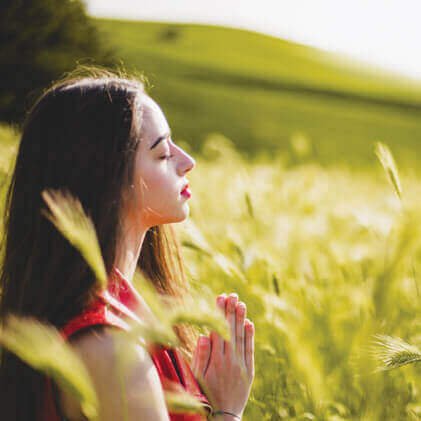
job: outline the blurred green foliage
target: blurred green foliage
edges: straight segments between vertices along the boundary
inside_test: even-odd
[[[112,50],[103,43],[97,32],[95,26],[86,15],[84,3],[79,0],[1,0],[0,5],[0,120],[19,123],[28,109],[43,90],[64,73],[74,69],[77,62],[89,63],[93,62],[110,66],[112,62]]]
[[[247,305],[248,315],[256,326],[256,375],[252,395],[245,416],[246,420],[413,420],[421,418],[419,366],[414,365],[391,371],[376,372],[378,361],[374,360],[370,350],[376,333],[400,337],[416,346],[421,344],[420,293],[421,248],[420,233],[419,176],[399,165],[401,192],[400,198],[374,153],[374,144],[366,146],[372,157],[372,166],[364,169],[333,165],[326,168],[312,159],[287,167],[284,155],[276,155],[269,159],[244,160],[226,138],[208,138],[196,167],[189,176],[192,193],[189,219],[175,226],[181,237],[191,281],[195,288],[213,294],[236,292]],[[224,265],[214,258],[218,253],[224,256]],[[235,267],[240,274],[225,270],[227,266]]]

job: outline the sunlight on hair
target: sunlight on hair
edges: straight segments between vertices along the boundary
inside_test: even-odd
[[[152,84],[149,80],[145,72],[134,69],[128,71],[122,62],[113,69],[111,69],[97,64],[95,65],[91,64],[87,65],[79,63],[77,65],[73,70],[64,73],[62,78],[55,80],[52,85],[54,87],[66,82],[66,88],[71,87],[73,83],[78,83],[82,80],[101,79],[105,80],[118,79],[123,79],[138,85],[139,89],[144,92],[148,89],[154,88]]]
[[[91,220],[85,213],[79,200],[67,192],[62,192],[58,190],[43,190],[42,196],[48,206],[51,213],[49,213],[43,209],[41,211],[44,216],[51,221],[67,240],[79,251],[91,268],[100,284],[104,288],[106,287],[107,279],[106,271],[94,225]]]
[[[98,408],[98,403],[94,388],[88,373],[83,363],[61,336],[55,328],[31,318],[9,316],[4,327],[0,331],[0,342],[3,347],[16,355],[27,364],[33,368],[42,372],[51,378],[70,393],[80,402],[84,414],[90,419],[96,419]]]

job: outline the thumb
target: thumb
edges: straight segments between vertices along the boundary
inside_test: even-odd
[[[198,339],[197,346],[194,352],[192,367],[192,371],[196,378],[204,377],[208,364],[210,356],[210,339],[206,336],[200,335]]]

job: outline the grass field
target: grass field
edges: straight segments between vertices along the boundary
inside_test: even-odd
[[[275,156],[271,159],[245,160],[224,138],[216,137],[203,146],[205,154],[197,157],[197,165],[189,177],[193,196],[190,200],[190,218],[175,226],[181,240],[190,284],[201,296],[212,297],[222,292],[237,292],[248,308],[248,316],[256,325],[256,376],[244,420],[417,420],[421,418],[419,365],[413,364],[387,371],[374,372],[381,360],[372,356],[374,334],[383,334],[401,338],[414,345],[421,345],[421,327],[419,308],[421,301],[419,275],[421,271],[421,210],[419,202],[420,187],[417,173],[401,168],[401,199],[396,193],[373,153],[371,166],[363,170],[333,166],[325,167],[313,161],[286,167],[283,156]],[[4,127],[2,134],[8,137],[9,145],[4,153],[12,160],[16,135]],[[395,361],[406,361],[410,356],[421,358],[420,350],[414,347],[411,354],[399,351],[391,354]]]
[[[176,141],[183,144],[194,156],[197,166],[189,175],[192,194],[189,219],[175,226],[182,242],[188,276],[194,290],[207,297],[234,290],[248,306],[248,315],[256,327],[256,376],[244,419],[248,421],[266,420],[391,421],[421,420],[420,371],[421,321],[420,317],[421,291],[421,223],[420,186],[416,158],[421,131],[420,112],[421,88],[353,66],[335,63],[328,56],[316,54],[313,50],[256,34],[222,28],[97,20],[98,27],[116,48],[127,69],[143,70],[155,86],[150,93],[163,106]],[[0,181],[6,181],[19,136],[7,126],[0,126]],[[384,171],[373,151],[375,139],[388,143],[396,158],[400,175],[396,176],[390,166]],[[373,344],[375,334],[389,335],[414,345],[411,349],[396,340],[387,347]],[[377,366],[394,368],[376,372]],[[0,195],[0,212],[4,201]]]
[[[363,166],[371,161],[373,141],[380,140],[390,145],[401,160],[410,160],[421,138],[420,106],[421,102],[421,84],[386,75],[345,60],[337,61],[330,55],[310,48],[251,32],[211,26],[106,20],[96,20],[98,27],[127,69],[145,73],[153,86],[149,93],[161,104],[177,140],[186,140],[197,152],[210,133],[221,133],[231,139],[239,150],[248,157],[260,153],[268,155],[279,149],[284,151],[290,149],[291,139],[298,133],[304,134],[313,145],[312,154],[322,163],[340,162]]]

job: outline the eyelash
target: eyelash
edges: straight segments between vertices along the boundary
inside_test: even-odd
[[[172,158],[174,156],[172,155],[166,155],[160,158],[161,160],[168,159]]]

